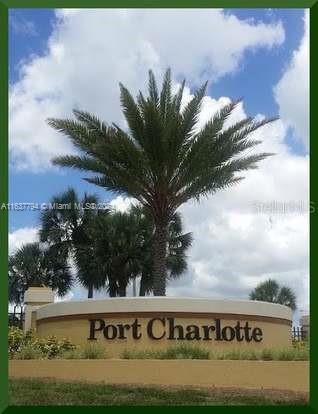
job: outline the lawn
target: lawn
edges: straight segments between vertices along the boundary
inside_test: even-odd
[[[17,379],[9,381],[9,405],[16,405],[131,405],[303,405],[308,403],[308,395],[304,393],[270,390],[252,390],[234,389],[182,387],[124,386],[102,384],[58,382],[53,380]]]

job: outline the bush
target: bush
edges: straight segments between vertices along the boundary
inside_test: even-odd
[[[230,349],[227,351],[220,351],[214,350],[210,352],[206,349],[192,346],[180,345],[179,346],[173,347],[160,351],[146,350],[142,351],[130,350],[126,350],[121,354],[121,358],[126,359],[200,359],[223,360],[251,360],[270,361],[274,360],[285,361],[305,361],[309,359],[309,352],[308,348],[300,349],[289,348],[281,349],[265,349],[261,350],[235,349]]]
[[[309,350],[308,348],[300,349],[292,349],[286,348],[288,349],[283,349],[278,351],[277,354],[277,360],[286,361],[292,361],[290,360],[296,361],[300,361],[309,360]]]
[[[135,350],[130,350],[126,349],[121,353],[120,358],[125,359],[160,359],[160,351],[148,350],[139,350],[141,351]]]
[[[210,354],[210,359],[227,360],[257,360],[261,358],[255,350],[233,349],[231,350],[220,352],[215,352]]]
[[[99,345],[92,344],[88,344],[81,350],[79,354],[80,358],[85,359],[101,359],[106,358],[106,355],[105,348]]]
[[[309,342],[307,341],[302,341],[294,340],[293,339],[292,344],[295,349],[307,349],[308,351],[309,347]]]
[[[75,349],[63,352],[60,356],[61,359],[82,359],[82,355],[81,351],[77,348],[75,348]]]
[[[76,347],[70,341],[65,338],[64,338],[60,340],[53,336],[51,336],[47,338],[41,338],[37,339],[34,341],[34,345],[39,347],[44,355],[49,359],[59,357],[65,352],[74,350]]]
[[[209,351],[206,349],[200,347],[186,344],[182,344],[174,346],[173,346],[164,351],[160,352],[161,359],[209,359]]]
[[[121,358],[126,359],[209,359],[209,350],[196,346],[185,344],[180,344],[175,346],[172,346],[164,350],[147,350],[143,351],[131,350],[126,350],[121,354]]]
[[[34,332],[32,331],[31,330],[25,333],[24,332],[23,330],[17,327],[9,327],[8,334],[8,349],[9,357],[11,357],[23,347],[23,346],[28,344],[33,341],[34,337]]]
[[[18,352],[16,352],[13,356],[14,359],[20,359],[24,360],[33,359],[44,359],[45,357],[45,353],[44,355],[41,349],[33,344],[29,343],[29,344],[22,345]]]
[[[8,335],[8,352],[10,358],[21,359],[33,359],[32,355],[36,358],[42,357],[45,358],[55,358],[62,355],[64,352],[74,350],[75,346],[67,339],[62,339],[60,340],[53,336],[45,338],[37,338],[32,330],[25,333],[20,328],[10,327]]]
[[[269,361],[275,359],[275,351],[271,349],[263,349],[261,352],[261,358],[259,359],[264,360],[266,361],[267,360]]]

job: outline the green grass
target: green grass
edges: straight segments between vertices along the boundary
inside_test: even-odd
[[[101,384],[59,382],[51,380],[19,379],[9,380],[9,405],[100,405],[104,406],[115,405],[224,405],[299,405],[308,404],[308,395],[303,393],[269,390],[250,390],[236,389],[208,388],[162,387],[138,386],[120,386]]]

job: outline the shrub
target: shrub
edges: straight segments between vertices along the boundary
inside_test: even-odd
[[[10,327],[8,335],[8,352],[10,358],[23,359],[32,359],[31,354],[36,358],[42,357],[45,358],[55,358],[62,355],[63,352],[70,351],[76,348],[68,339],[58,339],[53,336],[46,338],[37,338],[33,331],[29,331],[25,333],[20,328]]]
[[[309,352],[308,348],[300,349],[298,350],[293,348],[277,349],[250,350],[246,349],[230,349],[226,351],[220,351],[214,350],[210,352],[206,349],[187,345],[180,345],[159,351],[149,350],[140,351],[132,350],[126,350],[121,354],[121,358],[126,359],[201,359],[224,360],[257,360],[270,361],[274,360],[287,361],[304,361],[309,359]]]
[[[130,350],[126,349],[121,353],[120,358],[125,359],[162,359],[164,358],[160,358],[161,354],[160,351],[148,350],[136,350],[132,349]]]
[[[307,348],[301,349],[285,348],[287,349],[278,350],[277,353],[276,359],[278,360],[285,361],[297,361],[309,360],[309,349]]]
[[[35,340],[34,342],[35,346],[38,346],[41,350],[44,355],[49,359],[54,358],[61,356],[64,352],[71,351],[75,349],[75,345],[73,345],[70,341],[65,338],[64,338],[60,340],[55,337],[56,336],[51,336],[47,338],[40,338]]]
[[[209,359],[209,351],[206,349],[196,346],[185,344],[181,344],[179,345],[178,345],[167,348],[167,350],[160,352],[160,359]]]
[[[34,340],[34,332],[31,330],[25,333],[24,332],[23,330],[17,327],[9,327],[8,334],[8,349],[9,357],[11,357],[17,352],[25,345],[29,344],[30,343]]]
[[[121,354],[121,358],[126,359],[209,359],[209,350],[196,346],[185,344],[178,344],[178,345],[170,347],[164,350],[146,350],[142,351],[134,350],[126,350]]]
[[[307,349],[308,351],[309,347],[309,342],[307,341],[302,341],[294,340],[293,339],[292,344],[295,349]]]
[[[59,357],[62,359],[82,359],[82,355],[81,351],[77,348],[76,348],[72,350],[64,351]]]
[[[79,356],[83,359],[101,359],[106,358],[106,355],[105,348],[99,345],[92,344],[88,344],[80,351]]]
[[[269,360],[267,361],[275,359],[274,354],[276,352],[272,349],[263,349],[261,352],[261,358],[259,359],[266,360],[264,361]]]
[[[19,351],[14,354],[13,358],[16,359],[28,360],[29,359],[43,359],[45,358],[45,354],[41,351],[40,347],[34,346],[34,344],[32,343],[27,343],[29,344],[22,345],[19,350]]]

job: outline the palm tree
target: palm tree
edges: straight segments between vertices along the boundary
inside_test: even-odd
[[[9,302],[21,306],[25,292],[29,287],[36,286],[44,286],[51,287],[58,295],[63,296],[68,292],[71,287],[73,282],[69,267],[66,262],[66,257],[62,255],[56,256],[45,246],[37,242],[22,245],[9,259]]]
[[[102,220],[97,223],[98,227],[94,232],[95,238],[94,251],[97,259],[107,275],[107,289],[111,297],[116,296],[126,296],[126,290],[129,283],[132,279],[135,279],[139,271],[143,253],[142,248],[143,235],[137,217],[127,212],[112,211],[108,216],[104,216]]]
[[[51,203],[54,208],[48,209],[41,214],[41,226],[40,235],[41,241],[48,243],[53,254],[58,255],[63,254],[74,260],[77,272],[77,278],[82,285],[88,289],[88,298],[93,298],[93,289],[99,289],[105,285],[106,275],[100,267],[93,248],[95,235],[92,232],[93,226],[98,217],[109,214],[107,210],[101,210],[97,209],[98,200],[97,196],[85,194],[82,200],[79,199],[74,189],[70,188],[68,190],[52,198]]]
[[[153,291],[152,261],[154,224],[151,218],[143,208],[134,206],[126,212],[113,211],[101,220],[97,221],[94,232],[95,240],[94,250],[96,258],[100,261],[100,266],[104,267],[104,271],[107,275],[107,289],[111,297],[116,296],[126,296],[126,290],[128,285],[131,281],[134,283],[137,277],[141,276],[140,285],[140,297]],[[172,279],[180,276],[186,269],[186,258],[185,251],[191,245],[192,239],[192,235],[188,233],[183,234],[183,231],[180,214],[175,214],[169,226],[168,250],[167,263],[169,273],[168,277]]]
[[[24,297],[25,287],[23,283],[23,280],[17,272],[13,272],[12,269],[14,265],[13,256],[10,256],[8,266],[9,273],[8,278],[8,298],[9,304],[13,305],[13,313],[11,319],[9,314],[9,325],[18,325],[22,328],[22,317],[23,313]],[[18,306],[20,309],[20,318],[17,318],[16,313]]]
[[[172,218],[169,224],[168,229],[167,256],[167,280],[179,278],[187,269],[186,254],[187,249],[192,245],[192,233],[183,233],[183,227],[181,217],[179,213],[175,213]],[[143,213],[141,208],[139,213],[143,214],[144,220],[145,233],[143,251],[143,258],[141,266],[141,275],[139,295],[144,297],[146,293],[151,293],[154,289],[153,266],[153,237],[155,233],[155,226],[150,216],[144,211]]]
[[[278,285],[278,282],[272,279],[268,279],[267,281],[261,283],[250,293],[249,298],[252,300],[264,301],[268,302],[281,304],[289,307],[293,310],[297,309],[296,308],[296,296],[294,292],[288,287]]]
[[[153,73],[149,70],[149,96],[145,98],[140,91],[136,101],[125,87],[120,83],[121,101],[122,109],[128,125],[128,132],[113,123],[111,127],[93,115],[85,111],[73,110],[76,120],[68,119],[48,119],[49,125],[68,136],[81,154],[60,156],[53,160],[54,164],[92,172],[97,175],[85,179],[89,182],[95,184],[115,193],[128,195],[138,200],[150,213],[155,224],[153,270],[154,295],[165,295],[167,272],[167,253],[168,225],[176,210],[183,204],[192,199],[197,200],[238,183],[243,178],[235,174],[256,167],[258,162],[267,157],[269,153],[249,154],[245,152],[261,142],[249,138],[250,134],[274,119],[255,120],[249,117],[228,127],[225,123],[239,102],[234,101],[220,109],[205,125],[200,131],[196,128],[200,112],[201,104],[207,88],[207,83],[197,90],[190,102],[182,110],[181,106],[185,81],[176,94],[172,95],[171,74],[167,69],[160,94]]]

